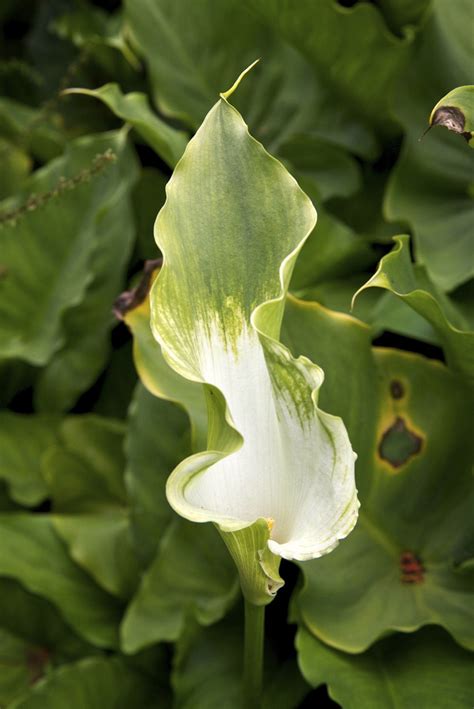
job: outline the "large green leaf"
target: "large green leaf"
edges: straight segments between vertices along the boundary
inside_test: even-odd
[[[110,347],[109,340],[111,331],[115,323],[112,313],[112,305],[123,284],[128,258],[132,249],[135,232],[131,201],[131,190],[137,175],[134,156],[124,142],[117,174],[109,197],[106,190],[107,186],[103,184],[102,201],[98,207],[94,229],[95,244],[88,267],[88,285],[81,302],[71,308],[65,313],[63,323],[64,343],[39,375],[36,394],[36,402],[39,407],[48,410],[64,410],[73,405],[79,394],[91,386],[106,363]]]
[[[396,244],[393,250],[381,260],[377,271],[372,278],[357,291],[355,298],[366,289],[372,287],[384,288],[393,293],[429,322],[435,330],[444,349],[448,364],[474,384],[474,332],[467,330],[468,324],[461,319],[448,299],[431,284],[421,269],[415,270],[410,258],[408,236],[402,236],[395,239]],[[454,322],[450,322],[451,317]]]
[[[37,194],[28,203],[36,209],[15,211],[15,204],[8,205],[13,215],[0,231],[1,261],[5,273],[0,282],[0,322],[1,334],[0,357],[17,358],[36,365],[44,365],[53,360],[42,375],[40,402],[58,408],[70,405],[79,392],[90,384],[100,371],[107,349],[107,334],[112,322],[110,312],[114,296],[119,292],[132,235],[130,211],[127,196],[135,175],[134,160],[127,145],[125,132],[83,138],[71,144],[64,155],[36,172],[28,181],[28,190]],[[108,150],[116,155],[115,163]]]
[[[189,421],[182,410],[174,404],[153,396],[139,383],[130,406],[126,441],[127,459],[127,466],[125,479],[130,502],[131,526],[136,554],[143,563],[149,563],[155,554],[163,534],[174,515],[165,497],[165,486],[167,477],[178,462],[190,452]]]
[[[472,155],[463,138],[440,128],[433,128],[420,143],[419,140],[431,111],[437,100],[455,86],[472,81],[472,41],[471,30],[472,6],[469,0],[461,0],[455,4],[447,0],[433,0],[433,10],[423,31],[418,35],[413,62],[401,79],[396,102],[396,112],[406,131],[406,137],[400,159],[392,173],[386,196],[385,209],[387,217],[392,220],[407,222],[414,231],[416,261],[425,266],[431,279],[444,290],[451,290],[474,275],[472,256],[472,225],[474,214],[472,195]]]
[[[94,654],[94,648],[78,638],[50,603],[36,595],[29,593],[12,579],[0,578],[0,706],[5,706],[18,697],[24,694],[27,690],[59,664],[76,659],[85,654]]]
[[[299,53],[276,37],[245,5],[237,0],[203,0],[198,4],[190,0],[130,0],[125,3],[125,17],[138,53],[143,56],[150,70],[153,98],[163,113],[182,119],[193,128],[197,128],[214,102],[217,94],[232,83],[242,68],[258,58],[262,57],[262,67],[256,70],[252,83],[240,89],[236,105],[244,113],[253,132],[273,151],[283,142],[294,135],[307,131],[352,148],[356,154],[373,154],[377,147],[370,130],[353,116],[344,102],[328,101],[327,92],[315,78],[313,70]]]
[[[384,332],[391,332],[432,344],[439,345],[441,340],[433,328],[423,317],[413,310],[402,300],[397,298],[393,293],[374,290],[367,290],[363,298],[359,298],[353,301],[354,295],[365,282],[367,277],[367,273],[361,273],[350,277],[326,280],[310,287],[297,291],[296,295],[304,300],[316,302],[332,310],[354,315],[359,319],[371,326],[373,337],[377,337]]]
[[[22,415],[4,411],[0,415],[0,478],[6,481],[9,487],[12,498],[18,503],[28,506],[34,506],[40,503],[48,497],[48,489],[42,474],[41,460],[46,450],[57,442],[57,431],[60,419],[54,416],[38,415]]]
[[[110,83],[96,90],[84,89],[69,89],[67,94],[81,94],[97,98],[102,101],[120,118],[127,122],[136,129],[139,134],[170,167],[174,167],[181,156],[187,143],[187,135],[182,131],[177,130],[170,126],[161,119],[150,109],[146,95],[142,93],[136,92],[123,95],[118,85]]]
[[[374,254],[366,239],[359,237],[349,226],[322,207],[322,203],[332,198],[351,195],[361,188],[361,175],[357,162],[339,145],[333,141],[310,135],[297,135],[279,147],[279,155],[318,209],[318,221],[315,228],[304,245],[301,256],[296,263],[291,282],[291,290],[298,290],[309,287],[323,280],[345,276],[374,263]]]
[[[351,317],[329,311],[316,304],[290,300],[285,317],[284,338],[294,350],[320,361],[327,371],[327,380],[321,394],[322,404],[330,412],[343,416],[358,456],[356,478],[361,501],[360,519],[353,533],[330,556],[300,565],[305,579],[294,606],[295,613],[312,632],[331,645],[352,652],[361,652],[381,636],[394,629],[410,631],[429,623],[442,624],[463,646],[474,647],[471,599],[474,579],[465,562],[473,556],[471,519],[472,489],[470,468],[472,459],[472,437],[470,433],[470,400],[464,382],[440,363],[412,354],[384,349],[370,349],[370,330]]]
[[[10,705],[11,709],[49,709],[62,709],[66,706],[70,706],[74,709],[102,709],[110,707],[117,709],[128,709],[132,706],[150,709],[164,709],[170,706],[169,699],[150,677],[143,675],[129,667],[120,658],[97,658],[85,658],[76,663],[67,665],[52,672],[25,695]]]
[[[308,559],[328,552],[351,530],[356,520],[358,505],[353,478],[353,453],[342,421],[319,410],[316,397],[323,378],[321,370],[307,359],[294,359],[278,339],[285,297],[295,259],[316,222],[315,208],[287,171],[250,136],[240,115],[226,100],[240,80],[213,107],[185,152],[167,187],[168,198],[155,223],[155,236],[164,256],[164,265],[151,290],[152,328],[166,359],[176,372],[192,381],[205,383],[210,421],[207,450],[183,461],[173,472],[167,484],[168,499],[178,513],[195,522],[215,521],[238,564],[247,594],[255,583],[257,603],[269,602],[282,581],[277,576],[278,557]],[[296,472],[292,461],[300,460]]]
[[[176,518],[162,538],[154,560],[143,576],[140,587],[127,609],[121,628],[121,642],[123,650],[128,653],[133,653],[158,641],[175,641],[182,635],[188,622],[192,619],[203,625],[213,624],[222,617],[235,600],[238,590],[238,586],[234,567],[223,543],[215,529],[209,526],[204,526],[197,529],[192,524]]]
[[[123,442],[124,426],[120,423],[92,416],[69,418],[62,426],[60,432],[61,444],[49,450],[44,459],[43,468],[50,489],[53,506],[53,524],[57,532],[66,543],[72,558],[82,567],[108,592],[127,599],[132,593],[138,581],[138,565],[131,541],[128,503],[124,480],[125,461],[123,453]]]
[[[299,654],[299,664],[306,679],[315,687],[326,683],[331,697],[345,709],[392,709],[396,707],[437,707],[444,709],[457,709],[470,706],[474,697],[472,686],[472,656],[460,648],[439,629],[428,628],[409,636],[398,635],[378,643],[367,652],[357,656],[348,655],[327,647],[303,628],[298,631],[296,642]]]
[[[56,534],[48,516],[17,513],[2,513],[0,517],[0,530],[2,541],[0,548],[0,575],[18,580],[29,590],[52,602],[58,608],[65,619],[83,638],[100,647],[113,647],[117,641],[117,627],[120,616],[120,607],[113,597],[101,590],[70,558],[63,544]]]
[[[296,10],[294,4],[286,0],[247,0],[247,4],[257,10],[270,26],[293,45],[305,56],[332,91],[343,97],[345,102],[353,108],[354,112],[384,132],[394,128],[390,107],[391,92],[394,82],[408,56],[409,44],[408,38],[401,39],[393,35],[387,28],[378,8],[368,3],[356,3],[354,7],[346,8],[331,0],[320,0],[316,5],[310,0],[300,0]]]

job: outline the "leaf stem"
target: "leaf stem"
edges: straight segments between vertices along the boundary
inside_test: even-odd
[[[244,652],[243,683],[244,706],[248,709],[259,709],[261,705],[263,662],[264,636],[264,628],[265,606],[258,606],[245,599],[245,629]]]

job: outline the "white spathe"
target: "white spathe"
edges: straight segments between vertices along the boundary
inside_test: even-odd
[[[262,518],[269,520],[270,534],[268,545],[273,553],[287,559],[305,560],[318,557],[330,551],[351,531],[357,519],[358,502],[354,482],[354,456],[344,425],[340,419],[321,412],[314,401],[309,402],[311,413],[307,416],[308,406],[301,405],[301,380],[304,384],[304,397],[310,400],[312,391],[318,389],[324,379],[322,370],[304,358],[294,359],[280,343],[272,342],[273,354],[289,372],[288,386],[274,383],[260,338],[253,328],[243,327],[238,340],[231,348],[226,345],[217,325],[209,327],[196,327],[196,355],[202,380],[217,387],[224,395],[233,425],[243,438],[242,446],[235,452],[191,476],[182,490],[183,499],[177,499],[175,494],[168,495],[171,504],[179,513],[197,521],[214,521],[223,529],[245,527]],[[294,386],[296,371],[300,385]]]

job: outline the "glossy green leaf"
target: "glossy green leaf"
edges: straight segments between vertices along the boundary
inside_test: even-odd
[[[148,104],[147,96],[142,93],[136,92],[123,95],[118,84],[108,84],[98,89],[93,90],[87,89],[68,89],[67,94],[81,94],[97,98],[102,101],[120,118],[135,128],[139,134],[170,167],[174,167],[184,151],[188,139],[185,133],[170,126],[153,112]]]
[[[27,506],[34,506],[39,504],[48,497],[48,489],[43,476],[41,466],[41,459],[48,448],[58,442],[57,431],[60,419],[54,416],[40,415],[22,415],[4,411],[0,415],[0,478],[6,481],[9,487],[12,498],[20,504]]]
[[[129,412],[126,443],[127,463],[125,478],[130,503],[131,531],[137,556],[145,565],[151,561],[156,552],[162,536],[174,515],[165,497],[165,489],[166,479],[178,462],[190,453],[189,419],[177,405],[153,396],[139,383],[132,400]]]
[[[106,363],[110,347],[109,341],[110,333],[115,323],[112,313],[112,304],[122,287],[128,260],[132,248],[135,232],[131,202],[131,189],[137,176],[135,159],[126,142],[122,142],[121,155],[113,169],[117,168],[108,192],[107,185],[102,183],[97,201],[95,218],[89,228],[89,249],[92,245],[87,272],[88,285],[80,301],[65,312],[62,324],[64,343],[39,375],[36,392],[36,403],[39,408],[47,410],[64,410],[71,407],[81,393],[92,385]],[[126,141],[123,135],[120,141]]]
[[[154,98],[163,113],[176,116],[183,119],[193,127],[197,127],[213,104],[218,93],[231,85],[241,69],[262,55],[262,49],[266,49],[265,53],[268,57],[275,44],[271,37],[242,4],[229,0],[216,4],[207,0],[198,6],[189,0],[181,0],[177,3],[166,0],[139,0],[125,3],[126,19],[138,52],[144,56],[150,70]],[[296,70],[297,61],[288,49],[286,56],[289,67],[284,65],[270,73],[268,84],[259,87],[261,98],[255,108],[255,113],[265,113],[258,118],[268,121],[273,112],[265,107],[265,100],[275,101],[271,93],[284,82],[289,84],[288,74],[297,76]],[[225,53],[211,50],[226,46]],[[161,48],[160,54],[156,52],[157,42]],[[253,96],[258,96],[258,91],[252,91]],[[183,16],[188,19],[183,25]]]
[[[52,496],[54,528],[67,545],[72,559],[89,573],[104,590],[123,598],[129,598],[138,581],[138,566],[131,540],[128,502],[124,479],[125,461],[123,453],[123,424],[92,416],[71,418],[62,425],[60,433],[61,443],[46,454],[43,465],[44,471]]]
[[[466,147],[464,139],[445,130],[433,129],[420,141],[429,113],[438,100],[455,86],[472,82],[472,39],[471,26],[472,6],[469,0],[461,0],[455,4],[447,0],[433,0],[433,7],[423,31],[418,35],[413,59],[401,78],[394,106],[397,116],[405,128],[406,136],[400,158],[391,174],[385,201],[385,212],[388,219],[406,223],[413,229],[416,262],[426,267],[430,279],[444,291],[449,291],[465,282],[474,275],[472,229],[474,210],[472,195],[472,154]]]
[[[218,3],[208,0],[197,5],[193,0],[130,0],[125,3],[125,17],[138,54],[143,56],[150,72],[154,100],[164,114],[182,119],[193,128],[197,128],[221,91],[232,84],[239,72],[257,58],[262,57],[262,67],[254,70],[253,80],[239,89],[235,104],[245,115],[252,130],[268,148],[274,151],[289,138],[306,131],[352,148],[356,154],[373,154],[376,150],[376,144],[370,130],[353,116],[343,101],[328,100],[327,91],[315,78],[313,70],[299,53],[282,41],[238,0],[222,0]]]
[[[302,628],[298,633],[296,642],[299,655],[299,664],[306,679],[315,687],[325,683],[332,698],[345,709],[391,709],[395,706],[404,707],[441,707],[451,709],[470,706],[474,697],[472,685],[472,656],[460,648],[439,629],[428,628],[409,636],[397,635],[379,642],[363,655],[353,656],[331,649]]]
[[[410,631],[429,623],[441,624],[464,646],[473,647],[471,598],[474,587],[473,573],[462,569],[463,562],[472,557],[471,484],[472,437],[469,428],[471,402],[464,383],[441,364],[413,354],[384,349],[370,349],[370,330],[349,316],[328,311],[318,305],[289,300],[285,317],[284,340],[296,351],[321,361],[327,372],[327,380],[321,394],[321,404],[332,413],[343,415],[357,454],[356,479],[361,501],[360,519],[354,531],[330,556],[300,565],[305,579],[294,606],[294,614],[316,635],[333,646],[352,652],[361,652],[391,629]]]
[[[65,619],[77,632],[83,638],[100,647],[113,647],[117,640],[117,627],[120,616],[120,607],[113,597],[101,590],[70,558],[63,544],[55,533],[50,520],[47,516],[16,513],[1,513],[0,518],[0,530],[2,541],[0,548],[0,575],[18,580],[30,591],[37,594],[50,601],[58,608]]]
[[[150,709],[164,709],[170,705],[166,695],[160,700],[160,689],[151,678],[141,674],[130,668],[120,658],[85,658],[77,662],[55,670],[42,680],[27,694],[10,705],[11,709],[42,709],[46,706],[50,709],[62,709],[66,706],[71,706],[75,709],[104,709],[104,707],[113,707],[117,709],[128,709],[132,706],[143,707]]]
[[[146,646],[161,641],[176,641],[182,634],[191,618],[203,625],[209,625],[220,619],[234,602],[238,592],[238,585],[234,567],[222,541],[215,529],[210,526],[203,526],[196,529],[194,525],[176,518],[162,537],[155,559],[143,576],[140,587],[127,609],[121,628],[121,646],[126,653],[133,653]]]
[[[379,290],[366,290],[364,297],[353,300],[354,295],[365,282],[367,274],[363,273],[342,279],[326,280],[311,287],[300,290],[296,294],[299,298],[309,301],[315,301],[329,309],[353,315],[371,326],[373,338],[384,332],[391,332],[432,344],[439,345],[440,339],[431,325],[407,304],[390,292],[383,292]]]
[[[0,310],[1,335],[0,356],[4,358],[18,358],[36,365],[44,365],[56,354],[51,370],[43,375],[48,383],[48,389],[43,398],[49,402],[64,398],[64,387],[68,390],[68,402],[77,389],[78,380],[97,375],[97,359],[85,360],[91,349],[95,355],[106,348],[106,335],[111,303],[120,286],[132,234],[127,223],[127,191],[134,179],[134,164],[123,132],[83,138],[70,145],[65,155],[37,171],[28,181],[28,190],[36,193],[37,197],[29,199],[32,210],[18,212],[13,204],[8,205],[12,217],[0,230],[1,255],[0,262],[5,272],[0,282],[1,305]],[[110,158],[110,149],[118,156],[114,164]],[[117,241],[124,251],[117,257]],[[42,196],[59,189],[58,195]],[[111,256],[117,265],[111,268]],[[93,161],[99,152],[103,156]]]
[[[164,257],[164,265],[151,291],[152,330],[171,366],[188,380],[205,383],[210,422],[207,450],[186,459],[174,470],[167,483],[167,498],[178,513],[194,522],[215,522],[239,567],[244,592],[257,603],[268,603],[282,582],[278,575],[278,557],[308,559],[328,552],[354,527],[358,505],[353,479],[353,454],[343,423],[317,408],[317,393],[323,378],[321,370],[306,359],[295,360],[278,339],[285,295],[298,252],[314,226],[317,217],[311,203],[287,171],[250,136],[240,115],[226,100],[241,79],[221,97],[186,150],[167,187],[168,198],[155,223],[155,235]],[[296,479],[292,461],[297,455],[300,462]]]
[[[474,130],[474,85],[457,87],[444,96],[435,106],[432,111],[429,120],[430,126],[441,125],[456,133],[462,134],[473,148],[474,146],[473,138]]]
[[[394,129],[390,108],[391,91],[394,82],[408,56],[409,38],[401,39],[393,35],[387,28],[378,8],[368,3],[357,3],[349,9],[331,0],[321,0],[316,7],[311,0],[300,0],[296,12],[294,5],[286,0],[248,0],[247,4],[259,12],[272,28],[306,57],[323,81],[327,83],[331,91],[344,97],[344,101],[352,107],[355,113],[380,130],[385,131]]]
[[[356,292],[354,299],[367,288],[374,287],[388,289],[429,322],[437,333],[444,349],[448,364],[456,371],[465,376],[468,381],[474,382],[474,332],[460,329],[450,322],[451,317],[456,318],[456,325],[466,326],[468,323],[461,322],[448,298],[437,292],[420,270],[416,271],[411,262],[409,250],[409,238],[405,236],[395,238],[396,245],[392,251],[382,259],[374,276]]]

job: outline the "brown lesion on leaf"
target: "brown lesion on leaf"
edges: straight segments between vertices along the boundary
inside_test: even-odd
[[[420,453],[423,443],[423,438],[408,427],[405,420],[402,416],[397,416],[392,424],[383,432],[378,448],[378,454],[380,458],[388,463],[393,468],[397,469],[404,465],[414,456]]]
[[[139,306],[145,299],[149,292],[152,282],[154,272],[162,266],[162,258],[145,261],[141,279],[135,288],[122,292],[117,298],[114,303],[113,310],[114,314],[118,319],[123,320],[128,312]]]
[[[390,383],[390,394],[393,399],[398,400],[402,398],[405,394],[405,389],[403,383],[399,380],[394,379]]]
[[[424,581],[425,569],[419,557],[410,551],[402,551],[400,558],[400,573],[401,571],[400,579],[401,583],[410,585],[419,584]]]
[[[471,138],[471,133],[464,131],[465,123],[465,117],[463,113],[459,108],[451,106],[442,106],[434,112],[431,120],[430,127],[436,125],[441,125],[456,133],[463,135],[468,142]]]

